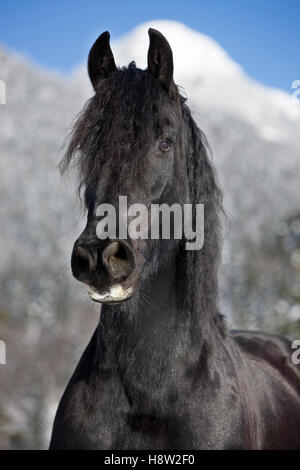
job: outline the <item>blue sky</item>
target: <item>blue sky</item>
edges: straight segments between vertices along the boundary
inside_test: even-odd
[[[109,30],[113,40],[142,22],[157,19],[168,19],[180,21],[195,29],[211,36],[224,47],[234,60],[241,64],[248,74],[267,85],[278,87],[290,92],[292,80],[300,79],[300,0],[143,0],[25,0],[2,0],[0,8],[0,43],[29,57],[37,63],[65,72],[70,71],[75,64],[86,61],[88,51],[94,39],[104,30]]]

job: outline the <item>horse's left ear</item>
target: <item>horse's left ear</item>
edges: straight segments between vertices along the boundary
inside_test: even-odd
[[[98,83],[101,79],[109,77],[111,74],[117,70],[112,51],[109,44],[110,36],[108,30],[100,35],[93,45],[89,53],[88,62],[88,71],[90,79],[95,90]]]
[[[168,42],[164,36],[158,31],[154,29],[150,28],[148,31],[150,42],[148,53],[148,69],[159,81],[164,89],[171,95],[173,94],[175,87],[173,80],[173,56],[171,48]]]

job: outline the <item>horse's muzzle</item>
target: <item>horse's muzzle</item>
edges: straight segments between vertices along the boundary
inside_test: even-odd
[[[110,240],[104,244],[97,242],[89,242],[83,235],[75,242],[72,254],[71,264],[73,276],[78,280],[89,286],[89,295],[93,301],[105,303],[115,303],[130,299],[134,293],[136,282],[136,265],[135,256],[133,250],[128,242],[124,240]]]

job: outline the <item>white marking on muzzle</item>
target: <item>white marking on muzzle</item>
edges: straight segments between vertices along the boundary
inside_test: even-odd
[[[101,294],[97,292],[92,288],[90,287],[88,291],[88,293],[91,299],[97,302],[98,302],[121,301],[126,299],[132,295],[133,289],[132,287],[127,288],[129,289],[125,289],[119,284],[118,284],[111,287],[107,293]]]

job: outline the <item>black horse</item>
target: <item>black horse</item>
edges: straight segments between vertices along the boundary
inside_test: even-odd
[[[88,71],[95,93],[76,122],[67,151],[62,163],[64,170],[74,158],[79,167],[80,183],[88,213],[86,228],[75,243],[72,255],[72,270],[75,278],[89,286],[92,299],[103,303],[99,324],[72,377],[62,398],[56,415],[50,449],[300,449],[300,369],[291,362],[292,349],[289,341],[281,337],[257,332],[229,331],[217,307],[218,290],[217,273],[220,251],[220,220],[222,213],[221,195],[207,151],[207,145],[173,79],[173,60],[171,48],[160,32],[149,29],[148,69],[140,71],[132,61],[127,68],[117,69],[109,43],[109,33],[105,32],[96,40],[89,54]],[[99,240],[96,231],[98,221],[97,208],[103,202],[118,206],[119,195],[126,195],[130,204],[141,203],[150,208],[151,204],[204,204],[204,246],[199,250],[186,250],[186,239],[120,239]]]

